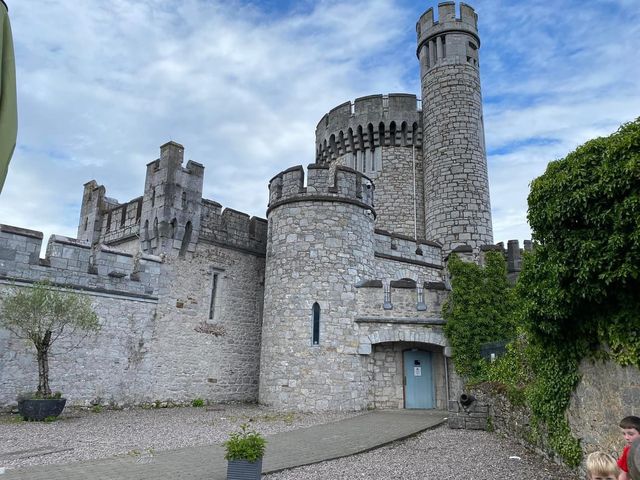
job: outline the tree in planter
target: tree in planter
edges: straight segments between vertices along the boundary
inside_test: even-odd
[[[47,282],[38,282],[29,288],[13,288],[13,291],[0,300],[0,326],[10,331],[18,337],[32,342],[36,350],[38,363],[39,379],[36,397],[43,398],[48,398],[52,397],[49,382],[49,356],[52,345],[58,340],[64,337],[70,337],[78,333],[86,334],[78,340],[82,340],[89,333],[98,331],[100,327],[97,315],[93,310],[89,299],[76,293],[59,290]],[[69,350],[78,347],[79,341],[69,348]]]

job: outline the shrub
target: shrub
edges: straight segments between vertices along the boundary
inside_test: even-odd
[[[254,462],[263,457],[267,442],[261,434],[253,430],[249,430],[247,424],[242,424],[239,432],[231,433],[228,440],[223,443],[226,451],[225,459],[230,461],[237,460],[246,460],[250,462]]]

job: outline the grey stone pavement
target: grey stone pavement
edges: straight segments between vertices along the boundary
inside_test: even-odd
[[[263,473],[270,473],[285,469],[319,462],[363,452],[411,436],[440,424],[445,420],[448,412],[433,410],[382,410],[369,413],[332,423],[281,433],[266,437],[268,442],[263,463]],[[47,465],[11,470],[0,476],[0,480],[180,480],[226,480],[226,463],[223,448],[217,445],[201,447],[191,447],[175,450],[156,452],[153,456],[141,457],[122,456],[62,465]]]

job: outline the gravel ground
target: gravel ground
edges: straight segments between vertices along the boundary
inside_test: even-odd
[[[67,463],[124,454],[135,455],[190,446],[202,446],[221,443],[226,440],[230,431],[235,431],[243,423],[251,422],[253,428],[266,435],[335,421],[353,416],[357,413],[283,413],[263,406],[242,404],[227,404],[204,408],[182,407],[159,409],[102,410],[99,414],[86,410],[66,408],[57,421],[47,423],[39,422],[23,422],[18,415],[0,414],[0,467],[16,468],[34,465]]]
[[[205,408],[136,409],[95,413],[84,410],[66,409],[58,421],[47,423],[23,422],[15,415],[0,415],[0,467],[13,468],[43,464],[67,463],[122,454],[143,454],[147,452],[220,443],[241,424],[250,421],[255,429],[266,435],[333,421],[358,415],[354,413],[284,413],[261,406],[232,404]],[[405,440],[362,454],[263,476],[266,480],[343,479],[464,479],[482,480],[509,479],[548,480],[553,479],[578,480],[577,476],[568,470],[545,460],[515,442],[487,432],[454,430],[442,426]]]
[[[263,476],[264,480],[351,479],[390,480],[443,480],[454,479],[477,480],[558,480],[578,480],[578,476],[567,469],[546,460],[522,446],[496,434],[480,431],[451,430],[444,425],[411,438],[365,453],[322,463],[301,467]]]

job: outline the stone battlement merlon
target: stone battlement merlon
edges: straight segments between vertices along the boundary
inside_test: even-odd
[[[477,42],[477,49],[480,45],[480,41],[477,24],[478,16],[472,7],[464,3],[460,3],[460,17],[456,17],[456,6],[454,1],[444,2],[438,4],[438,19],[434,19],[434,12],[433,8],[429,8],[420,18],[416,25],[417,39],[417,48],[418,56],[421,49],[424,45],[435,37],[450,32],[464,32],[474,37]]]
[[[201,215],[201,224],[200,240],[209,242],[223,246],[227,246],[235,249],[247,251],[262,255],[266,251],[267,233],[267,223],[265,219],[249,215],[230,208],[224,208],[217,202],[203,199]]]
[[[53,283],[83,290],[97,290],[136,296],[157,296],[161,258],[144,254],[135,256],[100,244],[93,248],[89,242],[59,235],[52,235],[48,241],[45,258],[40,258],[39,254],[42,244],[42,233],[0,224],[0,278],[7,280],[18,279],[29,281],[49,280]]]
[[[373,201],[374,186],[371,179],[359,172],[348,167],[338,166],[331,168],[327,165],[310,164],[308,168],[307,177],[307,185],[305,186],[305,173],[302,166],[295,166],[284,171],[273,177],[269,184],[269,202],[267,214],[276,207],[283,204],[301,201],[321,201],[350,203],[358,205],[372,212],[374,216]]]
[[[358,98],[353,102],[346,102],[334,108],[322,117],[316,128],[316,163],[324,163],[345,154],[367,149],[385,146],[411,146],[422,147],[421,103],[414,94],[395,93],[386,95],[372,95]]]

